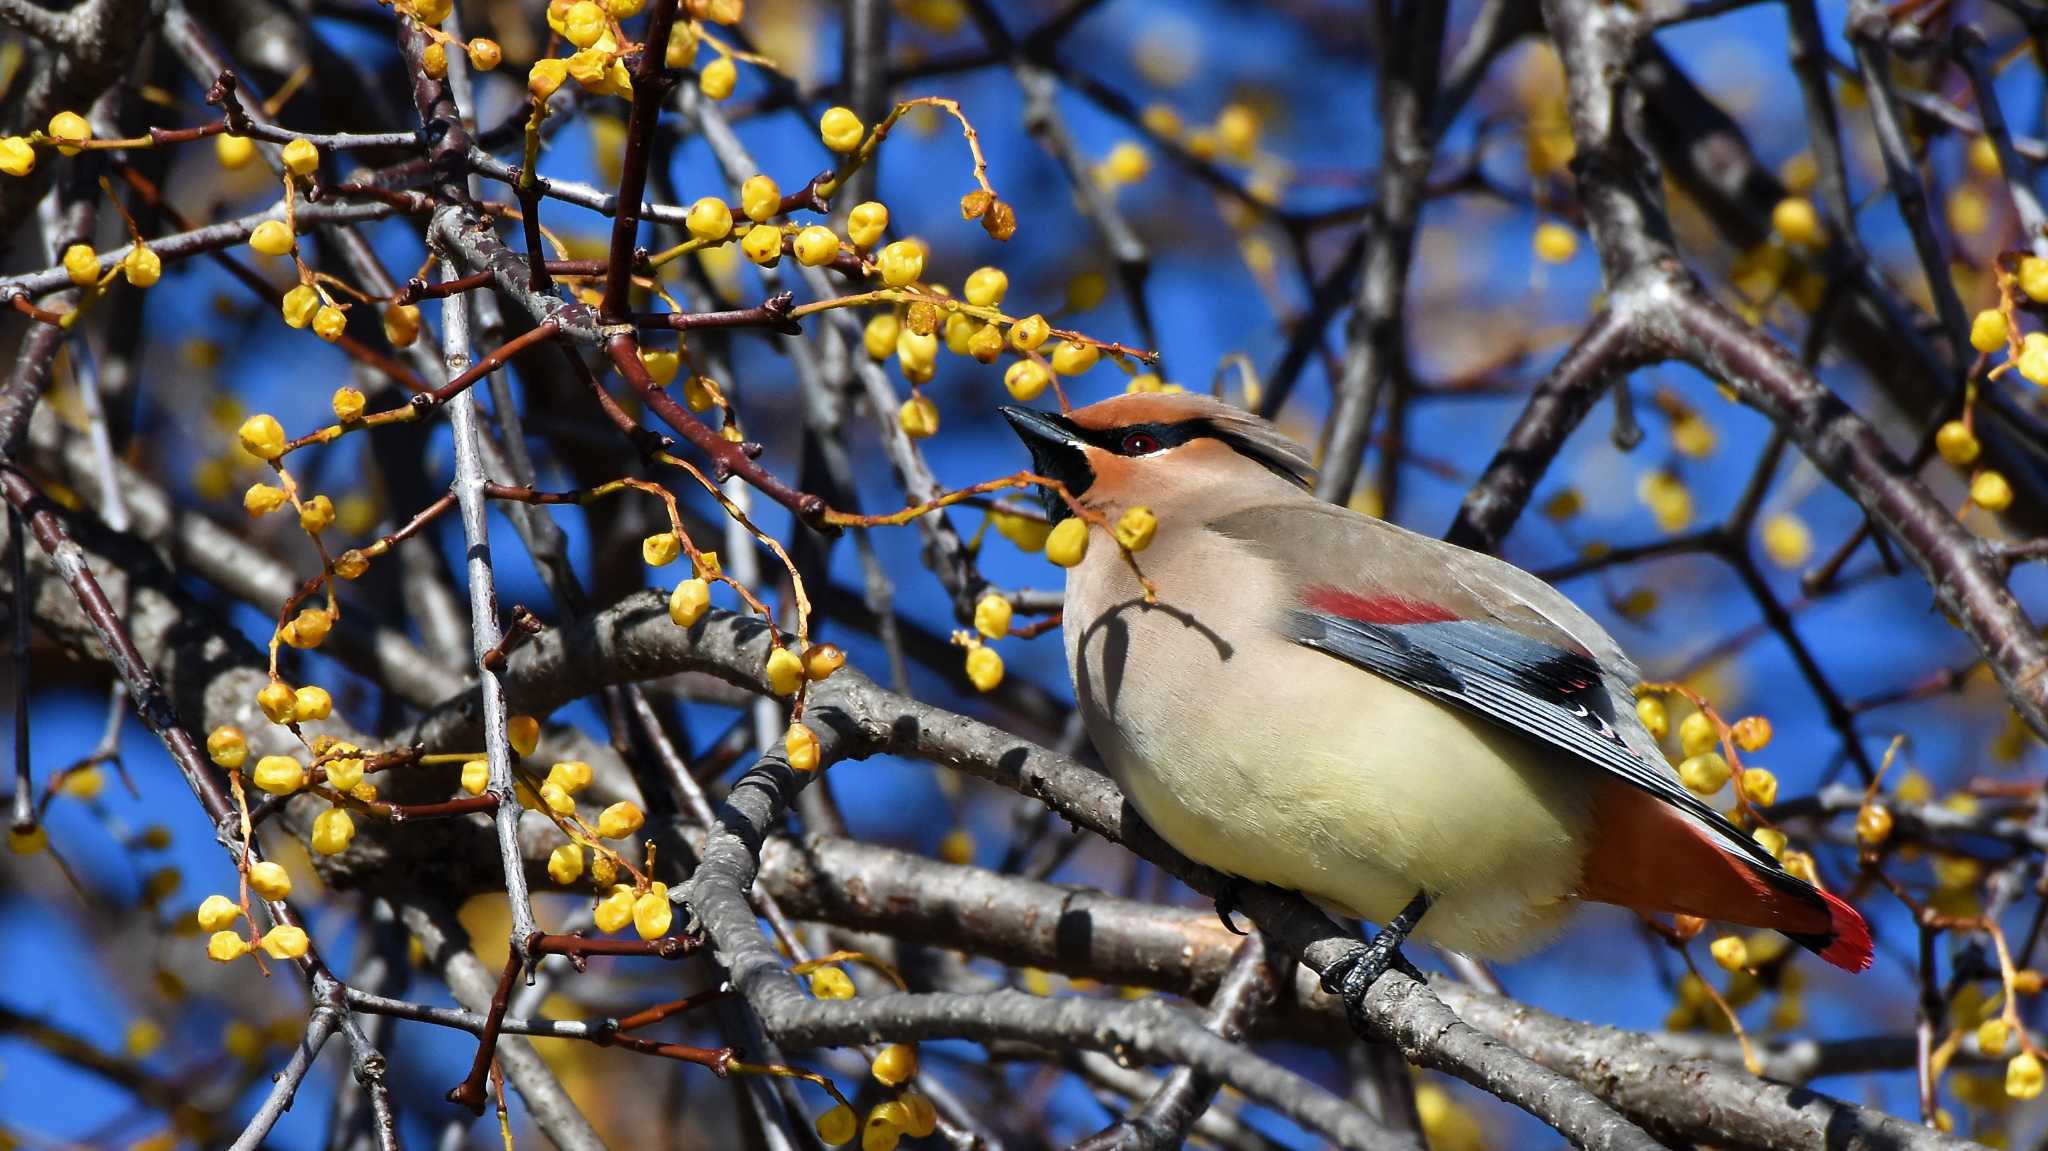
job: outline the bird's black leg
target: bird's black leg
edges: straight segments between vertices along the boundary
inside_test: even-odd
[[[1341,997],[1346,1007],[1347,1017],[1355,1032],[1364,1033],[1363,999],[1374,982],[1392,966],[1420,980],[1421,974],[1401,954],[1400,947],[1430,907],[1431,901],[1426,892],[1420,892],[1377,933],[1373,939],[1330,965],[1322,974],[1321,983],[1326,992]]]
[[[1236,925],[1235,916],[1243,890],[1248,884],[1240,877],[1228,876],[1220,887],[1215,898],[1215,912],[1227,930],[1240,937],[1249,934]]]

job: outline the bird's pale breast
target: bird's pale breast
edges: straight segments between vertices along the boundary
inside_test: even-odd
[[[1179,851],[1218,870],[1302,892],[1339,909],[1382,923],[1421,889],[1437,900],[1419,935],[1479,956],[1512,954],[1534,944],[1561,920],[1577,881],[1590,799],[1581,775],[1520,738],[1285,638],[1260,606],[1282,603],[1281,575],[1264,560],[1207,531],[1190,533],[1144,554],[1146,570],[1160,588],[1160,603],[1146,606],[1132,581],[1094,565],[1120,562],[1112,548],[1095,549],[1069,579],[1066,632],[1070,668],[1090,736],[1142,815]]]

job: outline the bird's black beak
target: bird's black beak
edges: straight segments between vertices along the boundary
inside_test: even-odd
[[[1034,473],[1061,482],[1070,494],[1078,497],[1094,479],[1077,426],[1064,417],[1017,406],[1004,406],[999,410],[1031,453]],[[1072,513],[1056,491],[1041,488],[1040,496],[1049,521],[1056,524]]]

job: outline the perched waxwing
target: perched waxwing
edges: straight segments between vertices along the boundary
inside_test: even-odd
[[[1063,624],[1070,675],[1088,734],[1141,816],[1181,853],[1226,875],[1297,891],[1336,911],[1388,926],[1328,984],[1354,997],[1385,969],[1406,933],[1471,956],[1510,959],[1549,939],[1580,900],[1778,930],[1832,964],[1855,972],[1871,964],[1872,937],[1855,909],[1786,872],[1760,845],[1686,790],[1634,710],[1635,668],[1608,633],[1553,587],[1515,566],[1316,499],[1308,453],[1263,420],[1205,396],[1143,393],[1116,397],[1063,415],[1004,408],[1042,473],[1113,524],[1131,507],[1149,508],[1158,526],[1138,562],[1159,591],[1153,604],[1112,541],[1102,539],[1068,570]],[[1044,508],[1055,525],[1072,512],[1050,491]]]

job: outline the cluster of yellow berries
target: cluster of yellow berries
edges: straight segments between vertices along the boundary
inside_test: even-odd
[[[1719,750],[1722,735],[1706,712],[1697,710],[1687,714],[1677,728],[1682,757],[1678,770],[1680,780],[1688,789],[1703,798],[1713,798],[1734,777],[1734,770]],[[1778,784],[1775,776],[1763,768],[1744,767],[1738,786],[1745,801],[1754,806],[1767,807],[1776,802]],[[1771,723],[1762,716],[1748,716],[1739,720],[1729,728],[1729,739],[1744,752],[1757,752],[1769,744],[1773,734]],[[1653,737],[1662,740],[1671,730],[1668,707],[1656,694],[1646,694],[1637,699],[1636,708],[1639,720]]]
[[[73,111],[61,110],[53,115],[45,132],[29,137],[11,136],[0,138],[0,171],[11,176],[21,177],[29,175],[35,167],[35,145],[54,146],[64,156],[76,156],[93,136],[90,124],[84,117]]]
[[[624,61],[630,46],[618,24],[644,10],[646,0],[551,0],[545,15],[550,28],[574,50],[569,56],[542,58],[528,72],[528,92],[542,105],[570,80],[592,95],[631,97],[633,83]],[[708,42],[719,55],[699,71],[698,81],[701,92],[715,101],[730,97],[737,83],[737,69],[731,51],[703,34],[701,22],[728,25],[739,22],[744,12],[743,0],[711,0],[687,4],[688,18],[675,21],[663,50],[665,68],[683,69],[695,63],[701,43]],[[471,44],[471,61],[475,63],[475,44]]]
[[[829,1146],[843,1146],[859,1138],[862,1151],[894,1151],[903,1137],[924,1138],[936,1131],[937,1113],[929,1099],[914,1090],[901,1090],[897,1096],[874,1105],[863,1121],[848,1104],[841,1103],[820,1115],[814,1125],[819,1138]],[[901,1088],[916,1076],[919,1067],[915,1046],[894,1043],[881,1049],[870,1063],[870,1074],[884,1087]],[[829,967],[812,974],[812,989],[822,999],[851,998],[854,989],[842,970]],[[845,983],[842,995],[835,981],[824,985],[835,993],[823,993],[819,978],[829,972]]]

